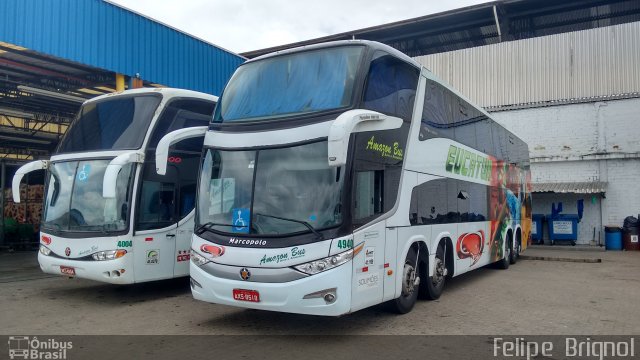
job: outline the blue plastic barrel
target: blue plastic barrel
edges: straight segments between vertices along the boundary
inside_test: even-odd
[[[622,245],[622,235],[620,227],[616,226],[605,226],[605,250],[622,250],[623,246]]]

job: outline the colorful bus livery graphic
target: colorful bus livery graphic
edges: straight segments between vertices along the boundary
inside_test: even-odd
[[[513,224],[521,224],[521,238],[518,246],[524,249],[529,240],[531,228],[529,221],[519,221],[531,217],[530,174],[522,164],[516,164],[494,158],[494,156],[476,153],[450,143],[445,164],[445,172],[468,177],[470,182],[488,182],[488,194],[487,199],[489,211],[488,218],[489,222],[488,241],[491,262],[495,262],[503,258],[504,240],[508,236],[507,231],[513,228]],[[459,259],[469,258],[470,254],[458,251]],[[479,260],[481,254],[474,254],[472,266]],[[468,234],[463,234],[458,241],[458,246],[463,237]]]
[[[495,162],[495,166],[492,169],[489,204],[490,208],[490,217],[491,235],[490,237],[491,259],[495,261],[503,257],[503,241],[508,236],[507,232],[513,223],[520,223],[521,219],[530,217],[531,211],[530,176],[528,172],[521,169],[512,164],[508,164],[504,162]],[[519,242],[522,249],[525,249],[530,236],[530,229],[529,222],[522,221],[522,229],[521,238]],[[526,213],[527,217],[521,215]]]
[[[491,180],[491,170],[494,163],[495,165],[495,159],[477,154],[467,150],[451,145],[450,145],[445,168],[447,172],[478,179],[489,181]]]
[[[460,236],[457,242],[456,250],[458,255],[459,259],[471,258],[472,260],[471,266],[475,265],[479,261],[484,249],[485,242],[485,238],[484,231],[480,230],[473,233],[465,233]]]

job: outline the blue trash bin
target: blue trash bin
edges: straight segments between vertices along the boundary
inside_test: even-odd
[[[545,219],[545,218],[544,214],[533,214],[532,217],[532,221],[531,236],[532,240],[540,244],[543,242],[543,223]]]
[[[623,246],[622,242],[622,238],[621,227],[613,225],[605,226],[605,250],[622,250]]]
[[[552,245],[558,240],[571,241],[571,245],[575,245],[577,240],[577,225],[579,218],[577,214],[560,214],[552,218],[550,214],[547,217],[549,236]]]

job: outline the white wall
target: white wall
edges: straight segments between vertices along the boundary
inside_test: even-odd
[[[625,216],[637,216],[640,212],[640,99],[617,100],[496,112],[492,113],[493,118],[528,143],[532,162],[532,182],[575,182],[602,181],[608,183],[605,200],[597,196],[597,204],[591,204],[591,195],[545,194],[534,194],[533,201],[534,213],[550,214],[552,202],[563,201],[564,213],[576,213],[575,203],[578,198],[585,198],[585,218],[579,226],[580,243],[588,243],[593,237],[593,227],[598,228],[603,239],[602,225],[616,224],[622,226]],[[602,212],[599,210],[602,200]]]
[[[640,98],[555,106],[496,112],[491,114],[494,119],[505,126],[528,143],[531,156],[533,160],[581,160],[586,156],[593,158],[612,157],[640,157]]]

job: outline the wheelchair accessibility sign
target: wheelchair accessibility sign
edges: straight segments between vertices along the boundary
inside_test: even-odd
[[[246,208],[233,208],[232,211],[232,231],[238,233],[249,233],[250,213],[250,209]]]
[[[84,164],[79,170],[77,174],[77,180],[81,182],[84,182],[88,180],[90,173],[91,169],[91,165],[89,164]]]

